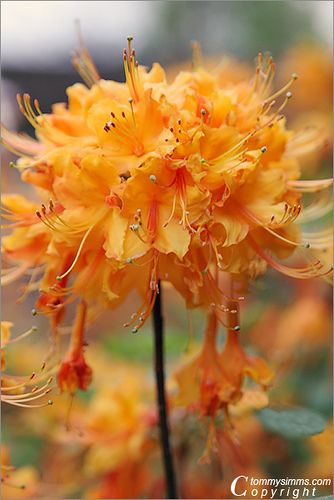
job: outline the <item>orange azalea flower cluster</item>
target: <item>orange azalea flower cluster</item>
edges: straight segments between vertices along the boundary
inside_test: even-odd
[[[232,283],[246,282],[265,272],[268,265],[291,277],[306,279],[328,274],[331,270],[312,256],[312,245],[318,250],[328,247],[328,233],[308,234],[306,239],[297,223],[302,213],[301,194],[325,191],[331,184],[331,179],[308,181],[300,180],[299,151],[303,152],[303,134],[287,130],[283,110],[292,96],[290,89],[297,77],[294,73],[287,83],[275,93],[271,89],[276,67],[271,59],[259,55],[254,78],[236,83],[225,77],[223,70],[207,72],[200,65],[189,72],[180,72],[170,84],[161,66],[155,63],[150,71],[138,64],[130,37],[124,55],[125,84],[101,79],[85,48],[81,49],[73,61],[87,84],[75,84],[67,89],[68,104],[55,104],[50,114],[42,113],[38,102],[26,94],[18,97],[19,108],[36,131],[37,140],[3,131],[3,142],[21,158],[14,164],[22,173],[22,180],[38,188],[40,203],[32,202],[16,194],[4,195],[4,215],[13,231],[3,238],[3,253],[11,266],[3,281],[9,282],[35,269],[26,291],[41,290],[35,311],[49,315],[55,336],[67,305],[77,298],[81,300],[69,351],[60,368],[58,381],[61,388],[73,392],[78,388],[85,389],[91,380],[91,371],[84,359],[84,325],[87,314],[90,319],[105,308],[118,306],[132,289],[137,289],[143,302],[127,324],[136,333],[151,313],[161,281],[168,282],[184,297],[187,307],[205,307],[209,312],[209,323],[203,353],[197,363],[200,367],[212,362],[209,389],[205,389],[204,413],[213,415],[217,409],[238,397],[243,377],[247,373],[265,385],[269,381],[268,369],[244,353],[239,344],[238,304],[242,294]],[[216,351],[215,340],[218,318],[228,329],[227,342],[221,358]],[[305,254],[305,266],[296,268],[278,262],[296,252]],[[307,218],[316,218],[324,206],[320,198],[304,210]],[[231,362],[229,378],[221,369],[226,360]]]

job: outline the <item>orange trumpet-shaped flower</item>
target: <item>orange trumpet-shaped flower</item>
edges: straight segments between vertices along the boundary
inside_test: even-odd
[[[77,316],[74,324],[70,346],[68,352],[62,362],[57,377],[59,386],[61,390],[74,394],[77,389],[86,390],[92,381],[92,370],[86,363],[83,350],[84,348],[84,329],[86,313],[87,308],[85,303],[81,302],[78,307]]]
[[[176,402],[181,405],[190,407],[194,409],[198,409],[202,415],[209,416],[215,416],[218,410],[225,406],[236,398],[236,388],[228,379],[219,359],[219,354],[216,347],[217,325],[217,318],[215,313],[210,313],[208,317],[208,322],[205,334],[203,347],[199,355],[193,360],[185,366],[179,369],[175,374],[175,378],[179,387],[179,391]]]
[[[241,347],[239,339],[239,325],[228,325],[226,342],[221,353],[217,350],[218,316],[216,312],[209,312],[208,321],[202,349],[198,356],[176,372],[175,377],[179,390],[177,398],[177,403],[199,411],[204,416],[215,417],[219,409],[227,409],[228,405],[236,403],[241,397],[243,393],[243,382],[246,375],[250,377],[256,382],[265,387],[270,383],[273,377],[273,373],[262,359],[246,354]]]

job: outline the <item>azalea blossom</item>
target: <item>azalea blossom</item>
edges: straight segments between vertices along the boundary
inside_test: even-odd
[[[247,282],[264,273],[268,266],[290,277],[305,279],[329,275],[331,267],[314,256],[312,248],[319,252],[328,250],[331,232],[305,233],[300,221],[304,212],[308,221],[325,212],[322,197],[304,208],[302,200],[303,193],[323,193],[332,185],[332,179],[302,180],[298,158],[304,151],[305,141],[311,149],[309,134],[288,130],[283,111],[293,96],[291,90],[298,75],[293,73],[278,91],[271,90],[276,68],[271,58],[259,54],[254,75],[250,81],[224,78],[224,72],[210,72],[197,63],[192,71],[182,71],[168,84],[163,67],[155,63],[150,71],[138,64],[130,37],[123,56],[126,82],[120,83],[102,79],[84,47],[73,60],[86,84],[76,83],[67,89],[68,103],[54,104],[51,113],[43,113],[37,100],[26,94],[18,97],[19,108],[35,130],[36,139],[3,130],[3,141],[19,158],[14,166],[21,171],[23,181],[37,187],[40,203],[32,202],[14,193],[3,196],[4,214],[11,232],[3,238],[3,251],[8,267],[3,278],[4,283],[9,283],[34,269],[33,276],[26,285],[26,292],[40,290],[34,313],[49,315],[56,345],[65,307],[77,299],[81,301],[70,348],[61,365],[57,383],[65,390],[87,389],[92,375],[83,355],[84,323],[105,309],[117,306],[136,288],[143,301],[126,324],[136,333],[151,313],[159,290],[159,282],[170,282],[184,298],[188,308],[200,306],[219,314],[233,301],[240,301],[220,286],[221,279],[242,277]],[[238,335],[229,330],[225,349],[237,357],[238,364],[217,377],[219,389],[218,408],[240,393],[240,380],[246,372],[261,381],[258,368],[240,349]],[[197,363],[201,367],[207,356],[217,356],[206,339],[203,352]],[[295,255],[305,263],[298,266],[282,261]],[[319,148],[319,141],[315,140],[313,146]]]

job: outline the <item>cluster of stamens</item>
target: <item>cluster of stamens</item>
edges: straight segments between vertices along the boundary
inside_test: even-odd
[[[53,381],[53,377],[49,376],[50,370],[46,370],[46,364],[44,361],[39,373],[33,372],[29,377],[23,377],[7,375],[2,375],[1,386],[1,401],[12,405],[25,408],[38,408],[54,404],[51,399],[45,402],[35,404],[34,401],[42,399],[52,391],[51,385]],[[12,341],[16,341],[27,334],[23,334]],[[38,384],[43,381],[45,381],[42,385]]]

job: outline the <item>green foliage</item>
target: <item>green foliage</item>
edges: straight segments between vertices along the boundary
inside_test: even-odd
[[[290,408],[286,409],[276,408],[266,408],[257,412],[257,416],[265,428],[270,432],[281,435],[287,438],[301,438],[321,433],[325,429],[326,423],[323,417],[317,413],[311,410],[303,408]]]
[[[270,51],[275,57],[279,56],[293,44],[307,40],[314,40],[318,38],[310,10],[298,7],[297,2],[277,1],[251,1],[232,1],[163,2],[158,6],[158,21],[151,46],[166,46],[166,52],[181,57],[190,57],[189,40],[198,40],[202,45],[204,54],[217,53],[231,53],[245,59],[254,58],[259,51]]]
[[[11,459],[12,463],[15,467],[19,467],[24,466],[28,464],[31,465],[38,466],[44,442],[43,437],[35,434],[20,434],[18,439],[16,435],[11,436],[7,437],[6,442],[10,447]]]
[[[153,358],[153,337],[150,328],[142,328],[137,334],[132,334],[124,331],[107,337],[104,342],[104,346],[108,353],[118,358],[122,358],[129,361],[143,362],[150,362]],[[184,331],[182,331],[175,329],[169,329],[167,326],[167,333],[165,337],[165,349],[168,360],[177,358],[184,353],[187,346],[187,338]]]

